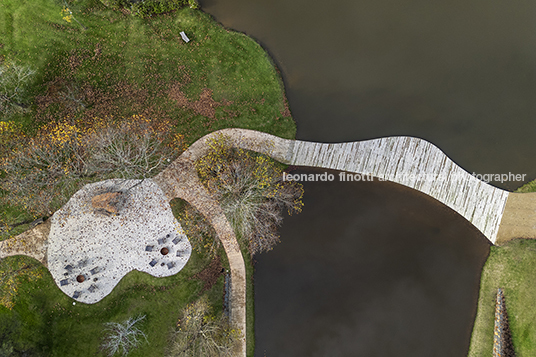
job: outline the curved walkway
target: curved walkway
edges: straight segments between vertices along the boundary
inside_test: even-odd
[[[463,216],[482,232],[492,243],[503,242],[513,238],[536,238],[536,194],[515,194],[496,188],[477,179],[458,166],[437,147],[422,139],[407,137],[391,137],[357,142],[333,144],[316,143],[283,139],[266,133],[243,129],[225,129],[207,135],[197,141],[166,169],[151,180],[162,190],[167,200],[178,198],[186,200],[204,215],[213,226],[228,256],[231,273],[231,321],[243,334],[237,356],[246,356],[246,274],[243,258],[233,230],[217,201],[213,199],[198,178],[193,162],[208,152],[210,140],[225,134],[232,146],[263,153],[285,164],[326,168],[373,176],[405,185],[434,197]],[[31,256],[46,264],[47,239],[51,225],[47,222],[18,236],[0,243],[0,257],[23,254]]]
[[[153,179],[161,188],[170,200],[177,197],[186,200],[200,211],[211,223],[223,245],[229,260],[232,284],[231,297],[231,320],[236,327],[243,331],[242,350],[239,355],[245,356],[246,304],[246,281],[244,261],[233,231],[220,206],[208,193],[200,182],[194,167],[194,162],[208,152],[210,142],[223,134],[228,140],[231,146],[265,154],[280,162],[291,165],[319,167],[364,174],[399,183],[428,194],[458,212],[476,226],[490,241],[495,242],[502,215],[508,196],[508,192],[498,189],[475,178],[458,166],[439,149],[425,140],[407,137],[392,137],[359,142],[335,144],[316,143],[283,139],[266,133],[244,129],[224,129],[206,135],[197,141],[166,169]],[[414,179],[424,173],[429,175],[421,181]]]
[[[11,256],[24,255],[34,258],[40,262],[46,267],[48,267],[47,255],[48,245],[48,241],[51,225],[51,220],[49,219],[43,223],[39,224],[33,228],[11,238],[0,242],[0,259]]]
[[[195,161],[206,154],[210,150],[209,143],[221,135],[225,135],[233,146],[267,154],[277,160],[283,162],[287,154],[287,147],[293,141],[283,139],[267,134],[251,130],[237,129],[225,129],[207,135],[198,140],[193,144],[175,161],[152,180],[158,184],[169,200],[180,198],[188,202],[204,215],[213,227],[224,248],[229,261],[231,276],[230,316],[231,321],[235,327],[242,332],[239,349],[236,353],[237,356],[246,356],[246,272],[243,257],[234,232],[221,207],[210,195],[200,181],[194,166]]]
[[[207,140],[221,134],[229,137],[233,146],[264,153],[278,161],[291,165],[325,168],[372,176],[407,186],[431,196],[449,207],[464,217],[483,233],[492,243],[496,242],[499,228],[510,193],[492,186],[474,177],[456,164],[434,145],[422,139],[409,137],[391,137],[355,142],[330,144],[281,139],[272,135],[245,129],[225,129],[206,135],[191,146],[189,155],[199,157],[204,152]]]
[[[239,246],[232,228],[219,204],[212,198],[200,181],[193,164],[196,157],[189,152],[182,155],[167,168],[155,177],[152,180],[159,185],[169,200],[180,198],[188,202],[204,215],[213,227],[224,248],[229,261],[231,277],[230,316],[231,321],[235,328],[241,332],[239,347],[240,351],[235,352],[237,356],[246,356],[246,272],[243,257]]]
[[[296,141],[288,161],[294,165],[320,167],[370,175],[382,179],[398,183],[412,188],[431,196],[449,207],[464,217],[482,232],[494,244],[509,193],[494,187],[476,178],[457,165],[438,148],[425,140],[409,137],[389,137],[379,139],[339,144],[324,144]]]

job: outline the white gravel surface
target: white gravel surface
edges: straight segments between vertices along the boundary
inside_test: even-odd
[[[48,250],[48,267],[57,285],[63,292],[77,301],[91,304],[99,301],[109,294],[118,283],[129,271],[136,270],[146,272],[156,277],[170,276],[179,272],[185,265],[191,254],[191,246],[179,223],[174,217],[170,206],[160,187],[149,178],[137,185],[141,180],[109,180],[87,185],[72,196],[68,203],[53,215],[52,219]],[[96,195],[115,190],[123,191],[124,200],[117,215],[107,215],[95,212],[91,204],[91,199]],[[161,248],[167,248],[170,252],[165,256],[161,252]],[[83,282],[76,281],[79,276],[85,277]]]

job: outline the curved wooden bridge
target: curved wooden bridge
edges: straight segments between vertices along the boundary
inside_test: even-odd
[[[225,129],[207,135],[192,145],[188,151],[192,153],[203,152],[207,141],[218,135],[226,135],[234,146],[263,153],[283,163],[291,165],[325,168],[372,176],[404,185],[429,195],[452,209],[464,217],[483,233],[493,244],[507,241],[515,238],[536,238],[536,193],[523,194],[510,192],[497,188],[478,179],[461,168],[436,146],[422,139],[410,137],[391,137],[355,142],[328,144],[284,139],[264,133],[242,129]]]

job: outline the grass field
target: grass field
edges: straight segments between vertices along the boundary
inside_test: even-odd
[[[487,356],[492,354],[495,304],[497,290],[500,286],[504,292],[514,347],[518,357],[536,355],[536,276],[536,239],[517,239],[509,242],[502,246],[491,246],[490,254],[482,272],[477,313],[472,334],[469,357]],[[536,181],[531,181],[514,192],[521,193],[536,192]]]
[[[207,15],[200,11],[186,9],[149,19],[142,19],[107,9],[97,1],[75,1],[71,7],[77,19],[87,27],[86,32],[75,23],[62,20],[60,4],[52,0],[38,0],[24,1],[4,0],[0,5],[0,53],[5,59],[29,66],[38,72],[29,94],[34,100],[33,111],[20,117],[31,128],[45,121],[68,115],[91,116],[146,114],[167,117],[174,120],[177,131],[185,135],[189,144],[208,132],[227,127],[239,127],[261,130],[287,138],[294,137],[295,125],[286,109],[282,83],[271,60],[260,46],[245,35],[229,31],[218,25]],[[69,86],[77,89],[79,95],[84,97],[88,108],[76,114],[58,95]],[[185,44],[180,38],[179,31],[185,31],[192,41]]]
[[[519,239],[511,241],[503,246],[491,246],[490,254],[482,273],[480,291],[477,314],[473,330],[469,356],[491,356],[493,343],[494,314],[496,294],[499,287],[503,288],[514,346],[518,357],[531,356],[536,355],[536,240]]]
[[[201,290],[202,281],[189,278],[209,263],[194,254],[184,270],[172,277],[155,279],[147,274],[139,272],[131,272],[123,279],[110,295],[97,304],[89,305],[78,303],[73,306],[73,300],[61,292],[56,286],[51,276],[44,267],[40,267],[43,278],[21,284],[12,311],[0,306],[0,337],[14,341],[14,347],[20,351],[26,350],[33,356],[85,356],[100,355],[99,348],[103,334],[103,323],[112,321],[121,322],[129,317],[141,315],[147,315],[141,326],[150,341],[131,353],[132,356],[163,356],[182,309],[189,303],[197,299]],[[215,312],[222,309],[223,275],[216,284],[208,293]],[[6,260],[25,259],[27,264],[36,264],[25,258],[6,258]]]
[[[68,22],[61,18],[62,2],[53,0],[1,0],[0,5],[0,61],[11,62],[30,67],[36,71],[25,98],[30,107],[28,111],[4,119],[19,123],[30,137],[42,124],[68,117],[89,120],[94,117],[127,117],[135,114],[172,120],[174,131],[183,135],[188,145],[205,134],[221,128],[238,127],[259,130],[287,138],[294,138],[295,126],[286,103],[282,82],[271,60],[260,46],[245,35],[226,30],[201,11],[186,8],[175,12],[146,19],[137,18],[120,11],[111,11],[96,0],[71,1],[69,8],[87,31],[74,21]],[[141,272],[132,272],[126,276],[109,296],[95,305],[75,304],[56,287],[48,271],[30,258],[13,256],[0,262],[0,271],[23,268],[43,277],[29,279],[23,274],[13,299],[13,309],[0,306],[0,350],[4,341],[11,341],[16,351],[27,351],[36,356],[79,356],[100,355],[99,346],[102,336],[103,323],[113,321],[120,322],[135,315],[148,315],[141,328],[148,334],[149,343],[132,352],[131,356],[163,356],[183,306],[198,298],[203,283],[190,277],[208,265],[209,261],[194,253],[185,269],[175,276],[157,279]],[[3,205],[0,209],[0,221],[15,224],[34,218],[20,207]],[[222,309],[223,276],[208,293],[215,312]],[[253,283],[248,288],[248,336],[253,337]],[[28,224],[22,224],[3,234],[3,239],[28,229]],[[184,43],[180,38],[179,31],[185,31],[192,42]],[[253,356],[254,338],[248,340],[248,355]],[[248,281],[252,281],[253,268],[247,263]],[[222,264],[226,267],[226,259],[222,256]]]

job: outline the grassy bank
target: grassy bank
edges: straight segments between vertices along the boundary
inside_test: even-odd
[[[504,246],[491,246],[489,257],[483,269],[481,280],[477,314],[473,330],[469,356],[491,356],[493,343],[494,313],[497,288],[501,287],[504,292],[514,346],[518,357],[536,355],[536,309],[535,305],[536,297],[536,246],[536,240],[512,240]]]
[[[141,114],[148,116],[161,116],[173,119],[178,132],[183,133],[190,143],[205,134],[221,128],[238,127],[260,130],[288,138],[295,135],[295,126],[286,107],[281,81],[271,60],[259,45],[243,34],[231,32],[216,24],[206,13],[188,8],[149,19],[142,19],[117,11],[111,11],[97,1],[76,1],[71,7],[76,17],[88,30],[83,29],[74,22],[68,23],[61,18],[61,5],[52,0],[15,1],[5,0],[0,5],[0,56],[6,61],[13,61],[38,71],[29,89],[28,100],[33,105],[28,113],[19,115],[15,119],[27,123],[29,129],[59,117],[126,116]],[[81,110],[75,106],[72,99],[64,96],[72,93],[84,102],[85,108]],[[185,31],[192,41],[186,44],[180,39],[179,31]]]
[[[523,193],[536,192],[536,180],[529,182],[521,187],[514,192],[518,193]]]
[[[536,278],[534,274],[536,267],[536,239],[518,239],[501,246],[491,246],[490,254],[482,272],[477,313],[472,334],[469,356],[487,356],[492,354],[495,304],[496,294],[499,287],[504,291],[514,346],[517,356],[532,356],[536,354],[536,309],[534,301],[536,301]],[[536,192],[536,180],[527,183],[514,192],[521,193]]]
[[[68,22],[62,18],[62,4],[53,0],[36,0],[26,1],[4,0],[0,4],[0,62],[13,63],[32,68],[36,73],[29,84],[24,100],[28,106],[27,110],[2,119],[20,123],[25,133],[31,137],[41,125],[64,118],[75,118],[88,121],[95,117],[128,117],[135,114],[168,119],[173,123],[173,130],[183,135],[189,145],[204,134],[223,128],[238,127],[259,130],[287,138],[294,138],[295,126],[288,110],[281,80],[271,60],[259,45],[245,35],[226,30],[201,11],[186,8],[175,12],[146,19],[134,17],[125,12],[110,10],[95,0],[73,1],[69,6],[75,17],[86,29],[74,21]],[[13,298],[13,309],[0,306],[0,343],[10,340],[17,351],[28,351],[33,355],[74,356],[102,355],[99,347],[104,322],[114,321],[119,322],[131,316],[147,315],[141,328],[148,333],[149,343],[132,352],[131,356],[162,356],[181,311],[187,304],[198,298],[203,285],[201,281],[190,278],[209,264],[208,260],[194,254],[183,271],[173,277],[156,279],[144,273],[134,272],[127,275],[107,298],[94,305],[75,304],[56,287],[48,271],[29,258],[13,257],[0,261],[0,271],[9,272],[16,268],[30,269],[38,278],[21,277]],[[0,205],[0,222],[12,225],[34,219],[23,207]],[[222,311],[223,276],[208,292],[213,309]],[[248,285],[248,336],[253,337],[253,283]],[[2,234],[2,240],[28,229],[28,224],[22,224]],[[184,31],[192,41],[187,44],[180,39],[179,31]],[[253,356],[254,341],[252,337],[248,341],[248,355]],[[246,263],[249,283],[253,272],[250,264]]]

